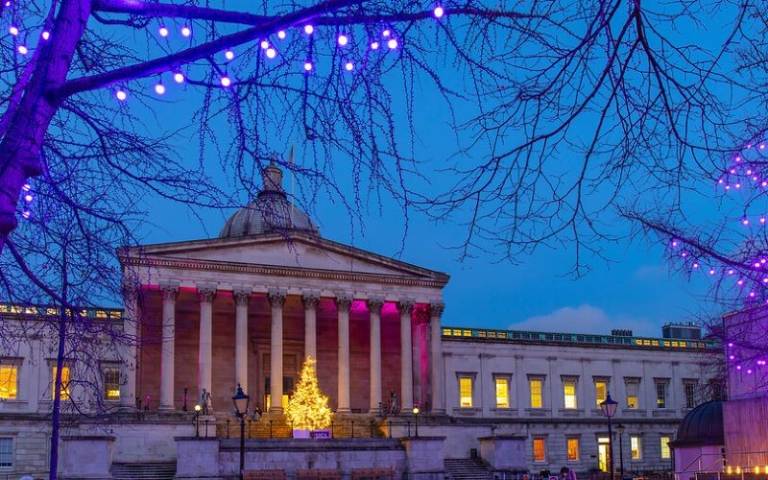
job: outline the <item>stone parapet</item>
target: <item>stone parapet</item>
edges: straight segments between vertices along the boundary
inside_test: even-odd
[[[431,436],[427,437],[422,436],[418,437],[408,437],[399,439],[405,448],[409,477],[416,479],[442,479],[445,471],[443,445],[446,437],[440,436]]]
[[[111,479],[112,456],[115,437],[111,436],[63,436],[61,440],[61,453],[59,463],[59,479],[75,479],[79,480],[90,479]]]
[[[495,470],[507,471],[526,470],[527,466],[526,455],[526,437],[514,435],[500,435],[477,438],[480,444],[480,456],[486,462]]]

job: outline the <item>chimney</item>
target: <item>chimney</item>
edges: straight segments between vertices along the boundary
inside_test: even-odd
[[[283,174],[282,170],[273,162],[262,171],[263,181],[263,191],[283,192],[282,182]]]

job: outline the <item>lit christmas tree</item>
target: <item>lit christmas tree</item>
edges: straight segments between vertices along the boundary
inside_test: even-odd
[[[300,379],[288,404],[286,413],[289,423],[293,429],[304,430],[321,430],[329,427],[332,419],[332,412],[328,405],[328,398],[321,391],[318,384],[315,366],[315,361],[311,356],[307,356],[303,366]]]

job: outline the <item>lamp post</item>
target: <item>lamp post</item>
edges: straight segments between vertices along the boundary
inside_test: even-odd
[[[232,398],[235,408],[235,412],[240,421],[240,447],[239,478],[242,480],[244,476],[245,444],[245,417],[247,413],[249,401],[249,396],[244,393],[239,383],[235,394]]]
[[[620,467],[619,465],[620,473],[620,479],[623,480],[624,478],[624,474],[623,451],[623,435],[625,428],[623,424],[618,424],[617,427],[619,447],[620,459]]]
[[[415,428],[415,437],[419,437],[418,428],[418,418],[420,411],[419,407],[418,406],[414,406],[412,411],[414,416]]]
[[[612,426],[612,417],[615,415],[618,403],[612,399],[609,392],[608,392],[604,401],[600,403],[600,406],[603,414],[608,420],[609,448],[609,459],[610,479],[614,480],[614,466]]]
[[[195,437],[198,438],[199,436],[199,419],[200,413],[202,409],[201,405],[197,404],[194,407],[195,415],[194,413],[195,419]]]

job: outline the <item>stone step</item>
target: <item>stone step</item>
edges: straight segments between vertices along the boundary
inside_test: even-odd
[[[174,480],[176,469],[176,463],[164,462],[162,463],[113,463],[111,470],[112,478],[116,480]]]
[[[444,463],[447,475],[450,479],[457,480],[491,480],[492,476],[490,471],[480,460],[471,459],[445,459]]]

